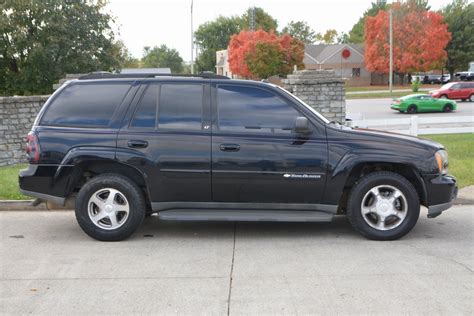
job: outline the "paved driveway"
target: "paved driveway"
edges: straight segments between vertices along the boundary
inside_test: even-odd
[[[76,223],[72,212],[62,211],[38,212],[0,212],[0,313],[88,314],[92,313],[125,314],[133,313],[190,314],[271,314],[275,313],[298,314],[318,313],[323,314],[359,313],[394,314],[416,313],[433,314],[473,314],[473,287],[474,207],[470,205],[455,207],[436,219],[427,219],[425,209],[414,231],[401,240],[390,242],[369,241],[354,233],[344,218],[338,218],[334,223],[240,223],[164,222],[155,217],[148,218],[137,234],[125,242],[107,243],[94,241],[83,234]]]

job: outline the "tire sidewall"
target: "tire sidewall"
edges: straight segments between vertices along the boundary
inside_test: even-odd
[[[139,227],[145,216],[146,208],[144,201],[143,195],[138,187],[130,180],[124,177],[115,175],[111,176],[106,175],[104,176],[98,176],[92,179],[82,187],[76,199],[75,212],[76,218],[80,226],[84,231],[88,235],[95,239],[103,241],[116,241],[125,239],[131,235]],[[99,190],[106,188],[112,188],[121,192],[126,198],[129,204],[129,215],[124,224],[116,229],[112,230],[108,230],[102,229],[94,224],[91,220],[88,214],[88,203],[91,196]]]
[[[443,112],[449,113],[452,112],[452,105],[448,104],[446,104],[443,109]]]
[[[414,105],[410,105],[407,109],[407,113],[412,114],[418,113],[417,112],[417,107]]]
[[[415,189],[409,182],[401,181],[395,177],[387,177],[388,174],[378,177],[374,177],[367,181],[362,182],[353,189],[349,201],[349,206],[351,210],[350,214],[351,218],[351,223],[363,234],[370,239],[383,240],[391,240],[400,238],[411,230],[417,222],[419,216],[420,208],[419,198]],[[361,212],[361,206],[362,200],[367,192],[374,187],[379,186],[380,185],[390,185],[400,190],[405,196],[408,205],[407,215],[404,220],[400,225],[393,229],[385,231],[377,230],[366,223]]]

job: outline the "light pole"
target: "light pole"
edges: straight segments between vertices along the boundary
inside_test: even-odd
[[[191,74],[194,74],[194,40],[193,23],[193,0],[191,0]]]
[[[390,5],[389,12],[389,48],[390,46],[389,53],[389,88],[390,94],[392,94],[393,84],[393,35],[392,16],[392,8]]]

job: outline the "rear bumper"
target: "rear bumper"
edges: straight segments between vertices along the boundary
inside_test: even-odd
[[[65,192],[68,182],[70,173],[66,173],[59,177],[56,174],[59,166],[51,165],[37,165],[31,164],[25,169],[19,171],[19,182],[20,192],[25,195],[30,196],[59,205],[64,205],[66,199]]]
[[[427,186],[427,191],[429,199],[428,212],[428,218],[433,218],[438,216],[444,211],[450,208],[456,198],[458,193],[458,189],[456,184],[456,180],[453,176],[445,175],[443,176],[437,176],[432,178],[427,181],[425,179]]]

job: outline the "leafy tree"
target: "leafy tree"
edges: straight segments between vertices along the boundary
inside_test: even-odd
[[[118,51],[117,55],[121,58],[119,60],[121,67],[122,68],[141,68],[141,60],[137,58],[133,57],[127,48],[121,40],[120,40],[116,42],[116,48]]]
[[[308,22],[300,21],[292,21],[288,23],[288,25],[283,28],[282,33],[284,34],[288,34],[294,38],[295,38],[301,41],[306,44],[313,44],[316,40],[316,34],[314,30],[306,23]]]
[[[202,24],[195,33],[195,41],[199,48],[200,52],[196,60],[197,69],[200,71],[214,71],[216,63],[216,51],[226,49],[230,40],[231,36],[240,32],[240,18],[236,16],[228,17],[219,16],[218,18],[213,21]]]
[[[261,8],[255,6],[255,30],[262,29],[267,32],[273,31],[274,32],[277,30],[278,24],[277,20],[270,15]],[[240,30],[246,30],[250,29],[250,20],[251,12],[252,8],[249,8],[242,16],[240,21],[241,25]]]
[[[441,12],[444,16],[444,20],[448,25],[448,30],[452,33],[452,38],[447,47],[448,58],[447,59],[446,66],[452,77],[456,70],[462,70],[466,69],[469,62],[474,61],[474,3],[469,4],[467,0],[453,0],[452,2],[443,8]]]
[[[350,41],[349,34],[344,32],[342,32],[338,35],[337,39],[337,43],[343,44],[347,44],[351,42]]]
[[[316,40],[319,42],[326,44],[333,44],[337,42],[338,40],[338,32],[334,29],[328,29],[324,34],[320,33],[316,34]]]
[[[17,94],[42,94],[51,93],[52,85],[67,73],[81,73],[102,70],[113,70],[119,68],[123,55],[122,46],[114,41],[114,34],[109,25],[112,20],[111,15],[101,12],[106,4],[104,0],[88,1],[69,1],[44,0],[40,1],[0,1],[0,94],[6,95]]]
[[[403,3],[397,2],[392,5],[393,15],[393,61],[394,71],[401,75],[417,71],[426,71],[438,68],[442,66],[446,60],[447,55],[445,49],[451,37],[447,24],[443,23],[443,17],[439,14],[432,11],[428,11],[417,5],[416,1],[409,1]],[[389,69],[389,43],[388,34],[389,23],[388,12],[384,11],[380,11],[375,17],[368,17],[365,26],[366,47],[365,52],[365,60],[368,70],[384,73],[388,73]]]
[[[303,67],[304,49],[304,43],[286,34],[282,36],[278,36],[272,32],[266,32],[262,30],[254,31],[242,31],[237,35],[232,36],[229,46],[229,62],[230,70],[235,74],[246,77],[261,78],[265,78],[274,75],[285,75],[291,72],[294,66]]]
[[[349,43],[364,43],[364,28],[367,17],[370,16],[372,17],[377,15],[379,11],[387,9],[387,0],[377,0],[376,2],[372,2],[371,7],[365,11],[363,15],[353,27],[349,33]]]
[[[183,60],[176,49],[170,48],[163,44],[160,47],[156,46],[152,48],[148,47],[149,46],[144,47],[144,52],[142,60],[143,65],[146,69],[148,67],[155,68],[153,67],[160,68],[158,67],[164,68],[169,67],[173,73],[181,73],[183,70]]]

